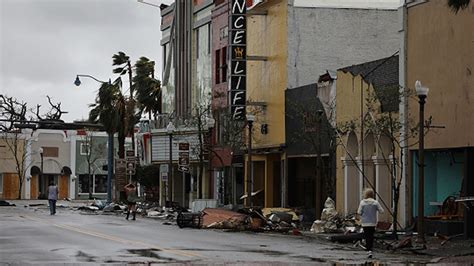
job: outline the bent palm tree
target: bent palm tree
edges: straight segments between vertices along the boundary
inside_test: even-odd
[[[463,9],[466,9],[470,3],[470,0],[448,0],[448,5],[456,14],[459,10]]]
[[[142,57],[135,63],[136,73],[135,77],[133,78],[134,88],[136,91],[136,98],[139,105],[139,109],[140,113],[144,112],[148,113],[150,120],[152,113],[156,120],[157,113],[161,112],[161,81],[154,79],[154,62],[145,57]]]
[[[94,103],[89,105],[92,109],[90,110],[89,117],[89,122],[97,122],[101,123],[104,127],[105,131],[109,134],[115,134],[121,126],[119,114],[116,109],[116,106],[119,98],[122,97],[120,87],[118,83],[114,81],[114,84],[103,83],[100,87]]]
[[[129,82],[130,93],[130,97],[127,101],[124,97],[124,101],[122,103],[124,108],[122,113],[127,123],[125,123],[125,129],[124,136],[131,135],[132,139],[132,146],[134,150],[135,148],[134,129],[135,125],[139,120],[140,116],[136,113],[135,106],[134,92],[133,79],[133,71],[130,59],[130,57],[121,51],[113,55],[113,67],[114,65],[113,73],[119,74],[120,76],[128,74]],[[120,134],[119,139],[120,141]]]

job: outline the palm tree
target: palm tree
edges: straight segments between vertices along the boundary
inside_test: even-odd
[[[134,91],[134,87],[132,81],[133,71],[129,56],[122,52],[121,51],[113,55],[113,64],[111,64],[117,68],[113,68],[113,73],[119,74],[121,76],[127,74],[129,79],[130,96],[127,102],[125,99],[122,103],[124,109],[122,111],[123,119],[127,121],[127,123],[124,123],[125,129],[124,136],[131,135],[132,139],[132,148],[135,149],[135,145],[134,130],[135,125],[139,120],[140,116],[136,113],[135,106],[135,101],[133,93]],[[119,131],[119,142],[120,140],[120,133]],[[120,152],[120,146],[119,148],[119,154]]]
[[[94,103],[89,105],[92,109],[90,110],[89,117],[90,122],[97,122],[101,123],[104,127],[105,131],[109,134],[115,134],[121,126],[120,118],[118,113],[116,107],[118,101],[122,96],[119,83],[118,84],[117,79],[113,84],[103,83],[100,87]]]
[[[456,14],[459,10],[463,9],[466,9],[470,3],[470,0],[448,0],[448,5]]]
[[[136,74],[133,78],[133,85],[136,92],[136,99],[138,103],[140,112],[141,113],[145,112],[149,114],[149,118],[151,119],[153,114],[155,120],[157,113],[161,112],[161,81],[154,79],[154,69],[155,63],[147,58],[142,56],[135,64]]]
[[[91,109],[89,115],[89,120],[92,122],[98,122],[102,124],[106,132],[111,136],[118,132],[119,158],[125,158],[125,144],[126,130],[128,122],[126,115],[127,111],[125,98],[121,91],[121,86],[122,82],[120,78],[117,78],[113,84],[103,83],[100,88],[94,104],[90,104]]]

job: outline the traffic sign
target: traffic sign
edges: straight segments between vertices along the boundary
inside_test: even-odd
[[[126,156],[127,158],[132,157],[134,157],[135,156],[134,151],[135,150],[127,150],[126,152]]]
[[[161,164],[160,167],[160,171],[161,173],[168,172],[169,166],[168,168],[168,164]]]
[[[179,154],[178,163],[178,170],[182,172],[189,172],[189,143],[185,142],[183,142],[178,144],[179,149],[178,156]]]
[[[127,161],[126,168],[127,174],[132,175],[134,175],[136,171],[136,165],[135,161],[129,161],[128,163]]]
[[[184,172],[189,172],[190,168],[189,170],[189,166],[183,165],[179,165],[178,168],[179,171]]]
[[[162,182],[163,181],[165,182],[168,181],[168,173],[167,172],[162,172],[161,175]]]
[[[179,150],[182,151],[189,151],[189,143],[185,142],[181,142],[180,144],[179,142]]]
[[[189,164],[189,156],[187,157],[180,157],[179,159],[179,163],[177,164],[181,165],[185,165],[188,166]]]

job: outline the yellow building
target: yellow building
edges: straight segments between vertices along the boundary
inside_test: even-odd
[[[253,124],[252,140],[253,144],[254,191],[263,191],[256,195],[253,200],[254,205],[267,207],[278,206],[282,205],[281,198],[282,162],[284,154],[281,148],[285,141],[285,115],[284,98],[287,81],[287,0],[277,0],[264,2],[250,11],[255,12],[267,12],[267,15],[252,15],[247,18],[247,56],[262,56],[266,61],[247,59],[247,113],[256,115],[256,120]],[[260,129],[269,124],[268,133]],[[246,191],[248,191],[248,182],[246,182]],[[250,176],[246,175],[247,181]]]
[[[398,180],[399,176],[395,174],[398,170],[399,146],[392,146],[392,139],[399,135],[399,128],[394,128],[391,132],[381,123],[385,118],[393,117],[393,126],[397,127],[398,115],[398,97],[399,93],[398,78],[398,56],[392,56],[387,58],[339,69],[337,73],[336,94],[336,123],[339,133],[336,137],[338,144],[336,154],[336,173],[337,209],[345,214],[356,213],[361,198],[363,188],[370,187],[376,191],[378,199],[386,211],[379,219],[387,222],[391,221],[390,210],[393,206],[392,199],[392,178]]]

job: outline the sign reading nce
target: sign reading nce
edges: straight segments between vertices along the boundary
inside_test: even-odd
[[[229,37],[230,41],[229,46],[231,64],[230,65],[230,80],[229,84],[230,88],[229,95],[229,105],[231,109],[232,118],[235,120],[245,120],[246,102],[246,25],[246,0],[231,0],[231,11],[229,21],[230,26],[229,29]]]

